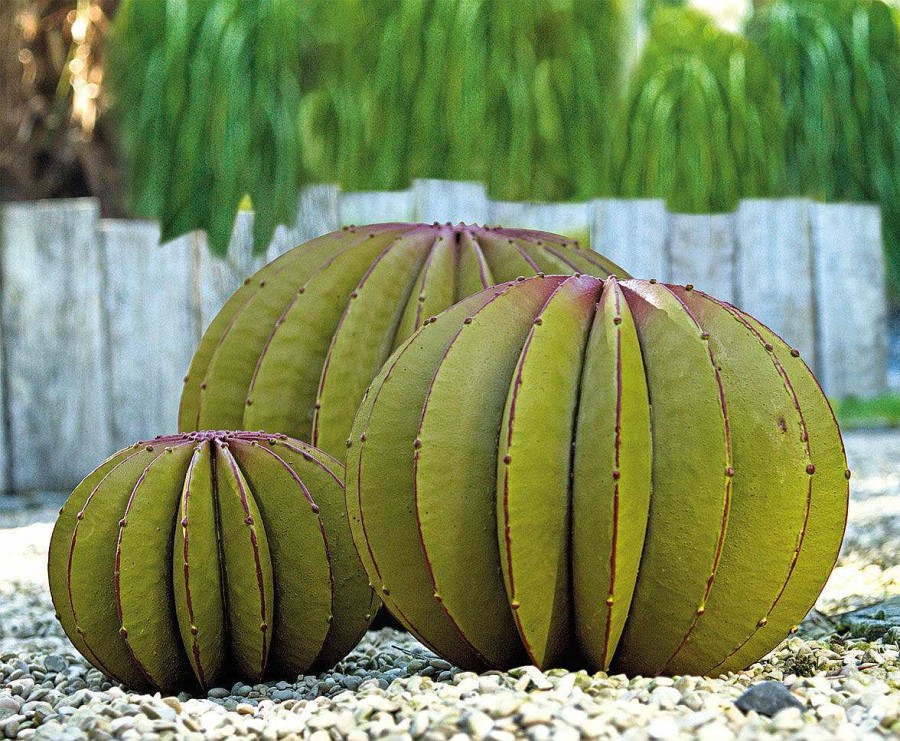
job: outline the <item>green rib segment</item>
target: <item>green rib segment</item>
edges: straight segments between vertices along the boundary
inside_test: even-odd
[[[730,417],[734,473],[727,533],[720,561],[704,613],[698,620],[686,642],[665,668],[668,673],[701,673],[725,659],[733,646],[747,638],[763,620],[788,575],[806,516],[810,461],[805,445],[806,429],[791,387],[780,370],[780,362],[766,348],[766,342],[719,304],[696,292],[672,287],[710,337],[709,342],[715,356],[730,408],[734,410]]]
[[[455,302],[455,286],[457,278],[457,248],[453,246],[455,238],[451,229],[443,229],[436,236],[430,251],[409,291],[395,335],[398,343],[410,336],[423,325],[424,321],[446,309]]]
[[[417,512],[426,561],[441,602],[463,635],[487,661],[498,666],[521,663],[523,656],[501,578],[501,561],[495,526],[497,501],[496,483],[498,434],[517,361],[536,314],[564,279],[554,277],[532,282],[501,293],[472,316],[471,324],[464,324],[435,367],[418,433],[419,445],[414,458]]]
[[[258,357],[250,387],[243,402],[243,427],[287,434],[307,440],[312,436],[312,424],[319,380],[334,334],[351,294],[369,265],[385,249],[380,240],[366,239],[358,248],[342,253],[327,268],[314,273],[293,296]]]
[[[328,454],[342,457],[346,452],[346,442],[355,412],[371,380],[393,350],[394,339],[404,306],[413,290],[414,282],[428,256],[434,238],[429,229],[410,232],[390,245],[372,264],[352,292],[333,335],[327,355],[321,368],[318,390],[318,405],[314,417],[312,443]]]
[[[443,314],[437,322],[428,324],[411,340],[396,351],[373,382],[357,414],[347,458],[347,504],[354,541],[376,591],[396,617],[423,637],[427,645],[459,666],[486,668],[486,663],[462,636],[435,597],[420,541],[415,514],[415,483],[412,463],[423,404],[436,366],[468,316],[475,313],[495,295],[491,289],[458,304]]]
[[[75,611],[69,592],[69,558],[75,555],[73,544],[83,537],[97,538],[94,527],[82,527],[86,513],[79,519],[88,501],[96,497],[100,486],[111,477],[114,486],[118,485],[136,471],[135,478],[153,458],[154,454],[136,446],[116,453],[85,478],[73,492],[61,510],[51,536],[48,559],[48,578],[52,599],[58,619],[75,647],[99,670],[107,671],[80,630],[83,616]],[[110,565],[109,559],[92,558],[93,553],[90,549],[86,552],[87,560],[81,561],[79,548],[79,567],[86,563],[89,567]],[[74,579],[72,598],[85,580],[80,580],[77,569],[72,571]],[[112,588],[111,584],[107,585],[91,584],[89,579],[86,586],[91,590]],[[124,645],[113,647],[116,654],[127,658],[127,649]],[[130,669],[129,674],[136,677],[141,687],[145,679],[134,669]],[[111,631],[117,636],[119,625],[117,619]],[[96,651],[106,653],[99,645],[95,645]],[[114,538],[111,545],[115,547]]]
[[[189,683],[193,675],[181,645],[174,605],[171,599],[174,532],[181,488],[192,454],[191,445],[165,447],[165,452],[148,467],[144,476],[134,487],[131,498],[119,527],[118,558],[118,599],[122,626],[127,632],[127,642],[135,658],[154,685],[170,692],[176,692]]]
[[[62,510],[50,544],[49,573],[51,593],[63,626],[75,645],[97,668],[131,688],[147,692],[209,687],[236,680],[257,682],[264,678],[289,679],[312,669],[327,670],[348,653],[368,627],[376,602],[355,550],[347,522],[338,462],[325,454],[288,437],[252,433],[203,432],[163,437],[116,453],[80,484]]]
[[[398,349],[374,381],[359,410],[350,443],[348,503],[352,533],[366,571],[392,611],[425,643],[461,667],[510,667],[529,660],[543,667],[574,662],[631,674],[714,673],[741,669],[777,644],[812,605],[837,556],[846,516],[845,456],[831,410],[809,370],[784,343],[753,319],[692,289],[631,280],[585,278],[544,277],[489,290],[439,316]]]
[[[482,231],[475,236],[489,266],[494,279],[502,282],[514,280],[519,277],[523,276],[527,277],[534,276],[540,269],[519,240],[505,234],[492,231]]]
[[[326,534],[331,565],[331,577],[333,594],[332,617],[327,635],[309,673],[330,669],[358,644],[371,622],[380,604],[369,586],[368,579],[362,567],[350,531],[343,484],[337,473],[343,471],[343,465],[323,452],[297,441],[279,440],[272,449],[287,462],[301,475],[308,490],[315,493],[315,499]]]
[[[265,672],[274,618],[274,587],[270,552],[261,514],[246,480],[225,443],[217,442],[215,453],[216,498],[218,507],[222,562],[225,585],[225,604],[228,621],[231,656],[237,671],[250,682],[259,683]]]
[[[286,676],[294,666],[310,667],[324,645],[332,617],[332,575],[328,555],[328,545],[320,516],[304,491],[310,466],[302,461],[288,461],[282,456],[283,448],[266,443],[234,441],[229,445],[261,513],[261,528],[265,532],[272,564],[272,577],[274,589],[273,629],[270,633],[272,642],[268,676]],[[338,483],[330,481],[328,489],[341,488]],[[253,635],[260,633],[257,619],[255,629],[248,631]]]
[[[561,665],[569,650],[571,612],[570,535],[570,470],[582,359],[602,283],[593,277],[569,278],[560,284],[536,313],[524,317],[530,330],[510,380],[496,457],[497,516],[500,559],[507,593],[520,636],[532,663],[542,668]]]
[[[704,667],[704,671],[711,674],[738,671],[770,651],[797,625],[813,606],[833,567],[839,552],[845,526],[849,493],[846,458],[840,432],[831,409],[815,378],[803,360],[780,338],[753,318],[738,312],[773,348],[773,353],[782,365],[799,402],[809,433],[809,444],[815,472],[810,478],[809,512],[794,564],[776,601],[770,605],[765,625],[759,627],[742,643],[732,648],[727,659],[715,666]]]
[[[637,326],[648,384],[653,438],[653,488],[644,549],[630,612],[611,668],[630,674],[654,675],[660,673],[677,650],[705,605],[706,588],[715,571],[729,500],[730,480],[726,472],[731,464],[725,407],[717,380],[715,363],[702,332],[678,298],[664,286],[628,280],[621,285]]]
[[[129,458],[109,472],[80,510],[81,517],[72,538],[70,579],[71,607],[88,650],[87,657],[94,656],[104,671],[114,676],[123,678],[130,687],[149,688],[149,679],[134,659],[125,639],[120,632],[121,622],[117,612],[114,579],[116,546],[120,520],[123,516],[130,496],[141,475],[163,452],[161,446],[153,446],[152,450],[143,449],[139,455]]]
[[[173,596],[183,646],[197,679],[203,688],[212,687],[221,674],[227,659],[227,641],[219,540],[216,522],[216,498],[213,479],[213,453],[210,442],[202,442],[194,448],[193,457],[182,488],[173,553]]]
[[[459,254],[456,289],[455,297],[457,301],[474,294],[496,283],[479,244],[470,231],[464,229],[459,235]]]
[[[582,372],[575,442],[572,490],[572,530],[571,553],[575,637],[579,650],[593,668],[608,669],[628,615],[641,557],[650,502],[652,442],[650,428],[650,409],[642,357],[635,324],[623,292],[614,279],[606,282],[590,331]]]

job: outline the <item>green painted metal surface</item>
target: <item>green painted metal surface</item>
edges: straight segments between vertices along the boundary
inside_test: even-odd
[[[48,566],[51,594],[62,626],[75,645],[95,667],[133,689],[172,692],[241,680],[252,683],[273,678],[292,679],[310,669],[329,669],[357,644],[378,606],[354,547],[345,508],[341,464],[318,450],[283,435],[239,432],[203,432],[157,438],[117,453],[81,482],[64,506],[52,534]]]
[[[234,294],[205,332],[185,380],[179,416],[179,429],[260,429],[310,442],[339,459],[345,455],[344,445],[365,389],[391,353],[428,319],[482,288],[540,272],[626,275],[621,269],[573,240],[547,232],[468,225],[392,224],[351,227],[318,238],[291,250],[262,269]]]
[[[613,278],[546,276],[520,280],[481,292],[429,321],[393,354],[367,391],[348,442],[348,502],[352,532],[366,570],[394,614],[435,651],[466,668],[509,667],[530,661],[542,667],[566,665],[638,674],[716,673],[743,668],[776,646],[807,613],[831,571],[842,540],[848,496],[846,461],[837,424],[812,374],[791,348],[747,314],[688,287]],[[494,275],[526,258],[509,241],[485,262]],[[463,239],[468,266],[479,265],[479,253]]]

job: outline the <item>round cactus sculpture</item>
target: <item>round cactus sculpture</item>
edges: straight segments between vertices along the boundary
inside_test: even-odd
[[[540,272],[569,274],[580,271],[603,276],[622,271],[603,257],[559,235],[535,231],[460,225],[389,224],[346,228],[300,245],[263,268],[237,291],[208,327],[186,375],[179,416],[181,431],[209,428],[264,429],[308,441],[326,452],[344,458],[344,443],[364,391],[394,348],[431,317],[458,301],[491,285]]]
[[[293,678],[313,667],[328,668],[344,657],[358,642],[378,605],[356,553],[348,526],[338,462],[317,450],[281,435],[207,431],[158,438],[117,452],[83,480],[61,510],[49,546],[49,584],[60,623],[78,650],[98,669],[134,689],[173,691],[198,685],[202,688],[230,680],[257,682],[270,677]]]
[[[845,525],[849,474],[838,427],[815,378],[796,352],[751,316],[694,289],[648,281],[546,276],[501,285],[468,298],[430,321],[391,356],[368,390],[348,439],[347,498],[351,528],[363,563],[387,608],[426,644],[458,666],[477,669],[533,663],[541,667],[568,665],[649,675],[682,673],[715,674],[745,667],[769,651],[792,630],[812,606],[835,562]]]

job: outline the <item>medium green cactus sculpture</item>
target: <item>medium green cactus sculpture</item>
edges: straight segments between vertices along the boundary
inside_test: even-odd
[[[546,276],[510,283],[476,294],[431,320],[393,354],[367,391],[348,441],[347,496],[351,527],[363,563],[388,609],[426,644],[457,665],[468,668],[569,665],[650,675],[683,673],[712,674],[743,668],[766,653],[788,634],[812,606],[835,562],[845,526],[849,476],[838,426],[813,375],[794,350],[752,317],[692,288],[611,278]]]
[[[174,691],[199,684],[202,689],[235,678],[254,683],[269,677],[293,678],[313,667],[326,669],[344,657],[357,643],[379,605],[357,557],[348,526],[338,462],[317,450],[279,434],[204,432],[163,437],[116,452],[77,487],[61,511],[49,544],[49,585],[59,621],[78,650],[99,670],[134,689]]]
[[[343,460],[345,440],[365,390],[392,350],[430,318],[459,300],[493,284],[540,272],[569,274],[579,271],[605,276],[620,269],[596,253],[556,234],[517,229],[393,223],[348,228],[313,240],[294,249],[263,268],[239,289],[210,324],[192,361],[182,395],[179,424],[182,431],[210,428],[264,429],[307,441]]]

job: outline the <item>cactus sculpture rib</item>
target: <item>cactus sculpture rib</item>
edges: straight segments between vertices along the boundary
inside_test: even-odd
[[[358,643],[379,604],[359,563],[348,525],[339,462],[310,446],[279,434],[207,431],[158,438],[115,453],[77,487],[61,511],[50,542],[49,579],[52,598],[62,626],[77,648],[94,666],[127,686],[145,691],[176,691],[195,684],[202,688],[233,679],[255,682],[271,677],[292,678],[312,668],[330,668]]]
[[[545,232],[464,225],[395,223],[346,228],[300,245],[263,268],[233,295],[207,329],[186,376],[178,422],[182,431],[225,428],[262,429],[308,441],[331,455],[342,457],[354,415],[367,386],[390,354],[428,319],[462,299],[496,283],[542,272],[570,274],[581,271],[603,276],[624,272],[608,260],[564,237]]]
[[[846,520],[849,474],[839,429],[815,378],[796,352],[752,317],[693,288],[609,277],[539,275],[490,287],[429,320],[391,356],[365,395],[348,441],[347,498],[352,533],[371,581],[392,613],[425,643],[458,665],[479,670],[531,662],[541,667],[570,665],[640,674],[710,674],[742,669],[776,646],[810,610],[837,557]]]

